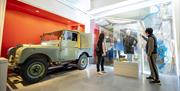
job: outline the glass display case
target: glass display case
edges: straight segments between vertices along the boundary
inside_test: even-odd
[[[134,62],[138,63],[140,68],[139,70],[143,72],[144,73],[150,73],[149,66],[147,59],[147,56],[145,50],[146,41],[140,36],[140,34],[144,34],[145,30],[145,28],[151,27],[154,31],[153,32],[157,39],[157,54],[158,56],[156,62],[157,68],[158,66],[159,73],[163,74],[172,75],[176,75],[176,71],[175,48],[175,42],[174,33],[172,25],[172,4],[170,3],[163,3],[165,4],[156,5],[149,7],[149,13],[145,16],[138,22],[128,24],[116,25],[113,26],[114,30],[113,29],[114,45],[113,47],[114,53],[113,55],[115,62],[120,62],[125,61],[130,62]]]
[[[138,78],[139,76],[140,60],[141,54],[139,50],[140,50],[138,32],[138,27],[139,27],[137,23],[133,23],[135,24],[126,25],[122,25],[125,27],[119,26],[113,26],[116,27],[122,27],[120,28],[115,28],[114,33],[113,31],[114,37],[113,35],[114,39],[114,70],[115,74],[120,75],[121,75],[129,77]]]
[[[134,62],[138,63],[140,60],[141,54],[139,50],[140,50],[140,45],[139,38],[138,34],[139,35],[138,31],[140,26],[139,25],[138,23],[131,23],[133,24],[122,25],[118,25],[114,26],[114,30],[113,34],[114,40],[114,57],[116,60],[123,61]]]

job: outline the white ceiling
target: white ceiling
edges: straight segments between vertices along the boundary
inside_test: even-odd
[[[64,3],[68,5],[69,6],[74,7],[72,8],[77,8],[83,11],[86,11],[91,9],[91,0],[57,0]]]
[[[85,11],[90,10],[96,9],[104,7],[118,3],[122,2],[123,1],[128,1],[126,0],[57,0],[65,3],[67,3],[67,4],[80,9],[81,10]]]
[[[127,24],[136,22],[138,20],[143,18],[147,15],[148,15],[150,10],[148,9],[150,8],[141,8],[143,9],[139,9],[137,10],[131,11],[120,13],[119,13],[112,15],[108,16],[95,19],[96,23],[102,27],[107,29],[111,29],[113,24]],[[93,8],[98,8],[105,7],[106,5],[110,5],[108,6],[115,4],[117,5],[117,3],[121,3],[122,2],[126,4],[127,0],[90,0],[94,2],[91,3],[95,3],[94,4]],[[141,1],[145,1],[143,0],[138,0]],[[136,3],[135,0],[134,3]],[[92,9],[91,11],[93,11]]]
[[[95,18],[94,18],[97,24],[107,29],[111,29],[113,24],[125,24],[136,23],[138,21],[143,19],[151,13],[152,13],[152,6],[154,6],[154,5],[166,2],[168,2],[171,0],[109,0],[109,2],[117,1],[118,3],[113,4],[106,6],[105,6],[102,8],[100,8],[89,11]],[[102,1],[107,1],[105,0],[99,0]],[[95,0],[94,0],[94,1],[98,2]],[[155,9],[156,11],[156,8]]]
[[[143,18],[148,15],[148,14],[150,11],[150,9],[146,7],[148,7],[157,3],[159,3],[168,1],[170,0],[50,0],[55,2],[50,2],[44,3],[44,6],[46,9],[48,4],[52,3],[54,6],[55,7],[61,7],[56,9],[61,9],[62,6],[59,5],[62,3],[64,3],[64,7],[66,5],[70,6],[70,8],[76,8],[75,10],[77,9],[82,10],[82,13],[87,14],[89,14],[93,16],[94,17],[98,16],[100,18],[96,18],[98,24],[104,26],[109,26],[109,24],[120,24],[125,23],[132,22],[132,20],[138,20]],[[32,3],[32,2],[36,4],[37,3],[32,0],[22,0],[20,1],[24,1]],[[45,0],[37,0],[42,2]],[[49,8],[47,9],[51,8],[53,7],[47,7]],[[63,10],[61,11],[64,11],[63,13],[66,11]],[[51,9],[54,10],[55,12],[55,9]],[[37,5],[38,7],[38,2]],[[46,3],[47,5],[45,5]],[[58,13],[60,13],[59,11]],[[56,11],[57,13],[57,10]]]
[[[123,1],[128,1],[126,0],[91,0],[91,9],[95,9],[107,6],[114,4],[119,3]]]
[[[150,10],[149,6],[148,8],[145,8],[132,11],[128,12],[126,12],[118,14],[107,16],[109,17],[118,18],[127,19],[140,20],[142,19],[149,14]]]
[[[118,14],[112,15],[109,16],[96,19],[95,19],[97,24],[104,27],[108,28],[112,28],[108,25],[117,24],[122,24],[133,23],[137,21],[142,19],[149,14],[150,10],[150,8],[142,8],[144,9],[133,10],[135,11],[126,12]]]
[[[109,9],[111,11],[110,9],[116,9],[116,8],[125,6],[135,4],[139,2],[147,1],[145,0],[58,0],[56,1],[60,1],[75,8],[77,8],[83,11],[83,12],[87,12],[86,11],[88,12],[86,13],[91,12],[98,10],[102,10],[104,9],[104,12]],[[149,10],[149,8],[144,8],[146,9],[142,8],[144,9],[140,9],[133,11],[129,12],[125,12],[120,14],[117,13],[117,14],[110,15],[109,17],[119,18],[132,19],[138,19],[142,18],[148,14]],[[96,15],[102,14],[100,12],[98,13],[93,13],[95,14],[88,13],[91,15],[96,17]]]
[[[146,15],[147,11],[143,8],[145,8],[159,4],[169,2],[172,0],[123,0],[125,1],[121,1],[121,2],[110,5],[96,9],[94,9],[87,12],[92,15],[95,19],[98,18],[106,17],[108,16],[117,15],[121,13],[122,15],[122,13],[128,13],[124,15],[124,16],[131,15],[132,15],[134,16],[129,18],[131,18],[135,17],[135,18],[139,15],[141,16]],[[130,13],[127,12],[132,12]],[[113,1],[115,0],[111,0]],[[136,12],[133,12],[134,11]]]

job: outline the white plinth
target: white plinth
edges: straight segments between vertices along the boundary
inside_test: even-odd
[[[8,63],[7,59],[3,58],[0,58],[0,91],[6,91],[6,87],[7,77],[7,73]]]
[[[138,78],[139,71],[138,64],[139,63],[129,62],[115,62],[114,65],[114,71],[116,75],[120,75],[129,77]]]

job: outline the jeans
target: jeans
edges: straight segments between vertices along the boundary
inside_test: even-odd
[[[96,56],[98,57],[97,64],[97,72],[99,72],[100,70],[100,65],[101,67],[101,71],[105,71],[104,70],[104,57],[102,56]]]

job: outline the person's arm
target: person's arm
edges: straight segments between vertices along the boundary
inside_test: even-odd
[[[148,56],[151,56],[154,49],[154,40],[151,36],[148,40]]]
[[[105,43],[104,41],[102,45],[103,51],[104,56],[105,56],[107,48],[106,50],[106,46]]]
[[[148,41],[148,38],[142,35],[141,35],[144,40],[147,41]]]
[[[134,41],[134,46],[136,46],[138,42],[136,38],[133,37]]]

